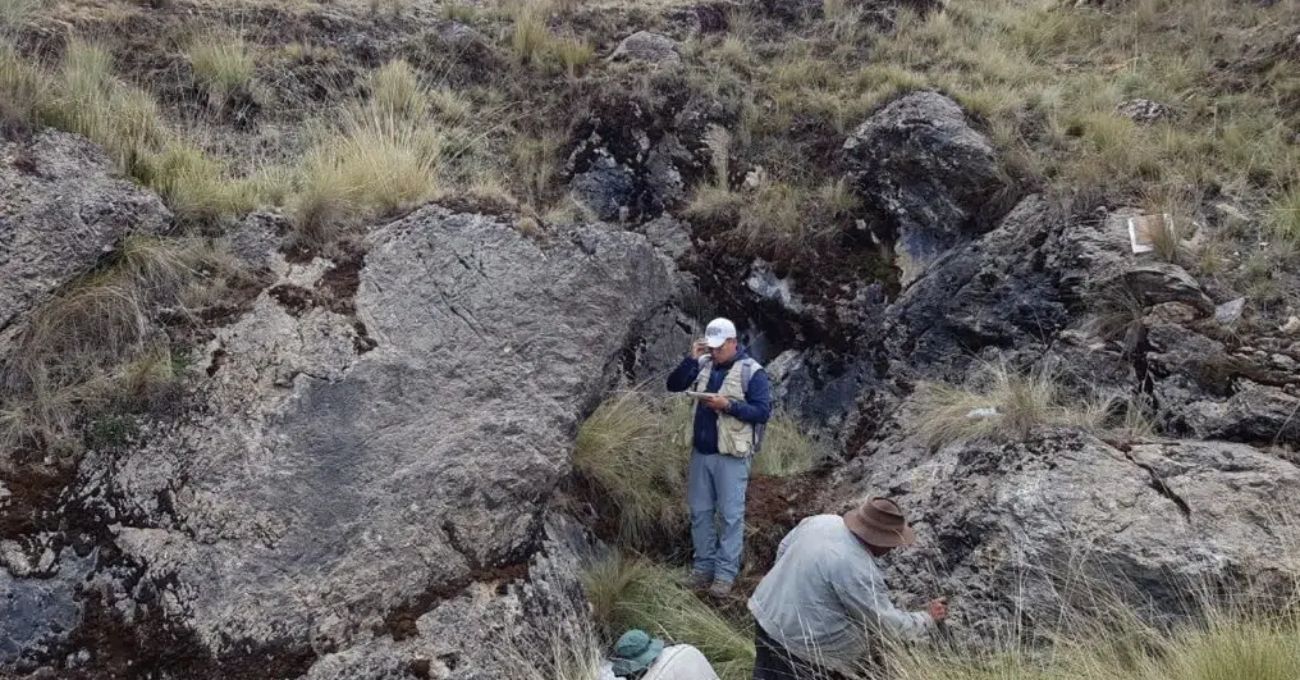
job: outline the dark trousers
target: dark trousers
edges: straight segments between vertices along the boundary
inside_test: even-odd
[[[809,663],[795,656],[768,635],[761,625],[755,622],[756,637],[755,648],[756,653],[753,680],[848,680],[841,674],[817,664]]]

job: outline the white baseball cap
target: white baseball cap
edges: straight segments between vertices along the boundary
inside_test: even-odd
[[[705,340],[708,347],[715,349],[722,346],[726,340],[738,337],[734,323],[725,318],[718,318],[711,321],[708,325],[705,332]]]

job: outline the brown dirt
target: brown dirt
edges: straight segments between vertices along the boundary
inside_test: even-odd
[[[286,647],[270,646],[251,649],[243,654],[215,659],[205,651],[194,634],[169,625],[160,614],[147,615],[143,619],[127,623],[113,606],[92,593],[85,601],[85,611],[81,624],[64,646],[67,650],[87,649],[92,655],[88,668],[66,668],[61,661],[53,664],[61,680],[113,680],[131,678],[182,677],[194,680],[257,680],[299,677],[316,661],[316,653],[309,647]]]
[[[268,294],[280,304],[291,316],[298,317],[312,307],[323,306],[313,292],[300,286],[292,284],[280,284],[268,290]]]
[[[0,482],[11,494],[6,503],[0,507],[0,539],[15,539],[19,536],[58,529],[62,521],[57,509],[58,500],[75,474],[75,469],[69,465],[59,465],[48,467],[36,464],[15,466],[11,469],[0,468]]]
[[[385,616],[383,627],[375,632],[378,634],[387,633],[396,641],[412,638],[418,634],[417,622],[419,617],[434,608],[437,603],[453,598],[474,583],[496,583],[499,591],[513,583],[524,581],[528,578],[529,564],[525,561],[500,567],[481,570],[464,578],[447,583],[432,584],[419,594],[411,598],[402,605],[393,609]]]
[[[821,472],[810,472],[790,477],[755,477],[751,479],[747,491],[745,561],[734,592],[746,600],[763,576],[769,571],[775,561],[776,550],[783,537],[805,517],[821,510],[814,505],[822,486]]]
[[[316,286],[318,296],[323,297],[325,306],[335,313],[351,316],[355,314],[354,300],[359,284],[360,271],[364,265],[365,254],[361,247],[354,243],[339,244],[340,255],[335,258],[335,266],[324,274]]]

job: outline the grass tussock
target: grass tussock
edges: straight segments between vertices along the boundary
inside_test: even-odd
[[[630,391],[616,395],[602,404],[581,426],[575,444],[573,459],[575,471],[599,488],[618,513],[620,542],[631,547],[647,547],[665,535],[676,535],[685,530],[686,510],[684,502],[685,484],[690,452],[689,434],[693,419],[694,402],[682,397],[656,398],[642,392]],[[820,452],[789,418],[776,417],[769,423],[762,450],[753,461],[753,472],[760,475],[781,476],[797,474],[809,470],[820,457]]]
[[[41,0],[0,0],[0,35],[7,31],[21,26],[29,20],[41,6]]]
[[[0,131],[8,129],[25,129],[31,127],[37,116],[43,97],[44,87],[39,70],[29,65],[9,46],[0,41]]]
[[[102,146],[127,173],[133,175],[147,158],[161,150],[168,136],[155,100],[146,92],[118,81],[112,74],[112,57],[104,47],[74,39],[68,45],[51,96],[42,106],[40,122],[83,135]]]
[[[550,73],[564,73],[574,77],[594,59],[594,48],[578,36],[553,33],[548,26],[548,18],[552,11],[559,9],[549,2],[532,2],[522,1],[512,6],[510,10],[512,21],[510,40],[510,48],[517,62]]]
[[[652,563],[616,556],[590,567],[583,576],[595,619],[610,642],[627,629],[640,628],[669,642],[690,644],[700,649],[723,680],[744,680],[751,676],[754,659],[753,632],[748,623],[731,620],[700,599],[683,585],[683,575]]]
[[[0,441],[10,447],[41,444],[57,450],[70,447],[78,420],[115,405],[131,408],[157,403],[156,395],[165,391],[177,379],[166,336],[160,333],[152,315],[162,306],[184,309],[184,294],[196,284],[196,269],[206,265],[210,251],[201,243],[192,240],[134,236],[126,238],[108,264],[70,284],[63,292],[33,312],[4,375],[5,397],[0,403]]]
[[[247,44],[242,38],[211,34],[199,37],[189,46],[186,52],[197,84],[207,91],[210,101],[216,103],[224,102],[229,95],[241,91],[248,91],[253,81],[256,64]]]
[[[978,439],[1009,441],[1024,441],[1037,429],[1046,426],[1068,426],[1089,429],[1099,428],[1105,420],[1107,409],[1096,404],[1069,402],[1065,399],[1058,381],[1048,372],[1019,373],[1004,365],[989,365],[980,383],[967,388],[940,383],[924,383],[918,387],[914,417],[921,435],[929,446],[937,448],[956,441]]]
[[[767,476],[782,477],[800,474],[813,468],[822,459],[823,454],[816,444],[798,427],[793,419],[779,416],[772,419],[766,428],[761,452],[754,459],[752,469],[753,474]]]
[[[1300,676],[1300,623],[1293,616],[1264,613],[1242,614],[1212,612],[1202,621],[1172,630],[1156,630],[1131,621],[1131,617],[1119,616],[1119,625],[1089,625],[1083,634],[1059,637],[1054,647],[1042,650],[1014,648],[980,652],[944,653],[925,648],[899,653],[894,675],[899,680],[1052,680],[1067,678],[1074,680],[1281,680]]]
[[[1275,199],[1270,212],[1270,225],[1275,238],[1296,246],[1300,246],[1300,180],[1296,180],[1291,189]]]
[[[320,246],[332,240],[343,230],[360,219],[390,215],[429,199],[436,189],[436,168],[442,141],[436,130],[419,127],[398,119],[380,118],[353,120],[335,135],[319,143],[310,153],[305,162],[303,186],[296,198],[295,222],[300,240],[305,243]]]
[[[394,61],[372,75],[369,99],[350,108],[336,128],[324,135],[309,152],[303,164],[301,185],[293,204],[297,240],[304,245],[323,246],[360,220],[384,217],[414,206],[432,197],[437,190],[439,160],[444,156],[447,139],[445,130],[428,116],[433,107],[429,90],[419,83],[414,71],[403,61]]]
[[[137,173],[138,177],[157,192],[180,219],[192,222],[213,222],[226,215],[244,214],[254,209],[262,196],[259,183],[250,179],[232,179],[223,164],[196,147],[177,141],[169,144],[160,152],[141,161]]]
[[[598,680],[604,657],[597,637],[587,624],[583,624],[578,631],[553,630],[546,633],[541,645],[532,640],[511,640],[500,646],[499,652],[505,662],[522,673],[521,677],[527,680]]]
[[[683,494],[690,451],[685,436],[692,419],[691,404],[683,400],[662,403],[640,392],[625,392],[603,403],[581,426],[575,444],[573,459],[575,469],[605,492],[610,503],[617,510],[620,523],[620,543],[630,546],[643,546],[664,535],[684,530],[686,520]]]

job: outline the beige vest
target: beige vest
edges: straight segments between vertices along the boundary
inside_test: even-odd
[[[754,426],[724,413],[717,413],[717,438],[719,453],[739,457],[744,457],[754,452],[755,436]],[[743,369],[740,362],[736,362],[728,371],[717,394],[744,402]],[[711,359],[705,358],[701,360],[701,369],[692,390],[700,392],[707,391],[713,365]],[[693,439],[693,417],[688,424],[688,442]],[[762,368],[755,363],[751,374]]]

